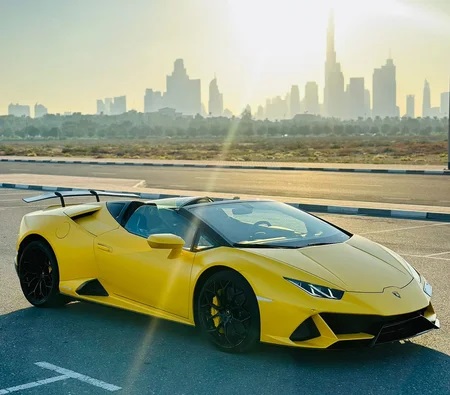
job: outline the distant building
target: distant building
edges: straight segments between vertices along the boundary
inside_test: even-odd
[[[264,107],[260,105],[259,104],[255,118],[258,120],[263,120],[265,116],[264,109]]]
[[[117,97],[114,97],[113,101],[111,105],[111,115],[119,115],[123,114],[127,112],[126,97],[127,96],[121,96]]]
[[[432,117],[440,117],[441,115],[440,111],[440,107],[432,107],[429,112],[429,116]]]
[[[360,117],[365,117],[366,112],[365,105],[365,95],[364,78],[350,78],[350,82],[347,86],[346,97],[347,95],[346,105],[347,109],[346,114],[348,118],[352,119],[356,119]]]
[[[275,97],[276,98],[266,100],[266,117],[271,120],[275,120],[286,119],[289,113],[288,110],[288,104],[286,99],[283,99],[279,96]]]
[[[219,90],[216,77],[209,83],[209,96],[208,109],[209,115],[215,117],[222,116],[223,112],[223,94]]]
[[[399,115],[396,101],[396,68],[392,59],[387,59],[386,64],[380,68],[374,69],[373,78],[373,107],[372,114],[374,117],[378,116],[383,118],[386,117],[396,117]]]
[[[344,87],[344,77],[341,69],[341,65],[336,60],[336,53],[334,43],[334,15],[331,13],[329,20],[327,35],[327,49],[325,67],[324,107],[325,111],[325,116],[334,117],[342,117],[344,113],[345,98]]]
[[[163,94],[159,91],[154,91],[151,89],[146,89],[144,97],[144,112],[147,113],[155,112],[165,107],[164,102],[164,98]]]
[[[171,75],[166,77],[167,92],[166,95],[166,106],[173,108],[185,115],[193,115],[200,114],[201,110],[201,83],[199,79],[190,79],[187,73],[182,59],[177,59],[174,64],[174,70]]]
[[[48,109],[43,105],[36,103],[34,107],[34,117],[37,118],[41,117],[48,114]]]
[[[104,101],[102,99],[98,99],[97,102],[97,106],[96,104],[97,109],[96,114],[99,115],[103,114],[104,115],[108,115],[106,111],[106,109]]]
[[[413,118],[415,118],[415,96],[411,94],[406,96],[406,117]]]
[[[300,94],[298,85],[292,85],[289,97],[289,103],[290,117],[293,117],[301,112],[300,101]]]
[[[305,88],[305,95],[304,99],[303,112],[309,114],[318,115],[320,114],[320,110],[318,94],[318,86],[316,82],[311,81],[306,83]]]
[[[112,98],[105,98],[104,102],[105,112],[106,115],[111,115],[111,112],[113,100]]]
[[[365,89],[364,92],[364,117],[366,118],[371,117],[372,112],[371,109],[371,98],[370,91],[367,89]]]
[[[231,110],[227,109],[225,109],[223,113],[223,116],[227,118],[232,118],[234,115]]]
[[[423,91],[422,113],[422,117],[428,117],[432,116],[431,113],[431,95],[429,82],[425,79]]]
[[[97,114],[110,115],[119,115],[127,112],[126,103],[126,96],[118,96],[120,97],[109,98],[105,98],[103,102],[102,98],[97,100]]]
[[[14,104],[10,103],[8,107],[8,115],[12,115],[17,117],[21,117],[25,116],[26,117],[30,117],[30,106],[26,105]]]
[[[449,104],[450,92],[442,92],[440,98],[440,116],[443,117],[448,117],[449,115]]]

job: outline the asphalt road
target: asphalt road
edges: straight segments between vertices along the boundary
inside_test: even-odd
[[[379,202],[450,207],[450,179],[444,176],[389,174],[335,173],[267,170],[206,169],[124,166],[76,164],[1,163],[0,168],[0,182],[1,174],[18,173],[109,178],[135,179],[144,180],[149,188],[204,191],[240,194],[269,195],[350,201]]]
[[[35,193],[0,188],[0,395],[5,389],[31,383],[38,386],[13,392],[23,394],[107,394],[106,384],[123,388],[116,393],[137,394],[321,394],[450,394],[450,312],[448,306],[450,298],[450,223],[440,223],[392,219],[329,215],[323,217],[353,232],[360,233],[397,251],[410,261],[434,287],[433,303],[441,322],[442,328],[414,339],[410,342],[349,351],[310,351],[263,345],[253,352],[245,355],[232,355],[219,352],[204,341],[193,328],[132,313],[81,302],[75,302],[61,309],[39,309],[30,306],[23,297],[11,262],[14,256],[16,236],[21,216],[37,207],[23,204],[20,199]],[[70,371],[69,376],[37,366],[35,362],[45,362]]]

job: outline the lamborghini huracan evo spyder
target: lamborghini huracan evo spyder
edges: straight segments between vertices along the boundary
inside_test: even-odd
[[[352,345],[374,345],[409,338],[439,327],[439,322],[431,304],[431,287],[417,271],[396,253],[378,244],[348,232],[294,207],[274,201],[233,200],[215,201],[206,197],[175,198],[141,201],[137,195],[90,191],[51,192],[23,200],[30,202],[59,197],[61,204],[25,215],[22,220],[17,245],[16,268],[23,293],[30,303],[38,307],[59,306],[75,299],[99,303],[199,327],[204,335],[221,350],[241,352],[247,350],[259,341],[287,346],[324,349]],[[66,206],[65,197],[95,195],[96,202]],[[99,195],[110,195],[128,199],[100,202]]]

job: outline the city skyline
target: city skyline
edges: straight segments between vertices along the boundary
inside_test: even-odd
[[[335,43],[337,58],[345,77],[345,86],[350,85],[350,78],[364,77],[365,87],[372,90],[372,71],[384,63],[390,50],[397,69],[397,104],[401,115],[406,113],[406,95],[415,95],[416,115],[421,115],[423,80],[428,79],[431,89],[431,107],[439,107],[441,93],[448,90],[450,51],[445,50],[450,32],[450,2],[392,0],[385,9],[373,1],[362,7],[352,0],[336,2],[322,0],[312,5],[303,1],[256,2],[252,1],[237,2],[232,0],[212,4],[203,0],[180,2],[173,1],[148,3],[140,0],[126,6],[117,1],[98,1],[90,8],[87,16],[81,12],[87,8],[87,1],[76,2],[42,0],[39,5],[27,0],[13,1],[6,0],[1,3],[0,18],[7,40],[1,44],[2,62],[0,69],[0,113],[6,114],[9,103],[33,104],[37,102],[44,103],[51,113],[78,112],[95,114],[95,100],[100,97],[111,97],[126,93],[128,109],[144,110],[142,96],[147,87],[162,92],[165,88],[164,79],[174,59],[183,58],[189,69],[189,73],[202,81],[201,101],[207,107],[209,82],[216,73],[224,100],[223,106],[238,115],[248,102],[254,110],[268,98],[279,96],[291,90],[292,85],[299,85],[301,98],[305,97],[305,83],[315,81],[318,85],[319,102],[324,102],[326,41],[329,7],[333,5],[336,24]],[[31,13],[34,9],[45,20],[37,23],[19,6],[25,6]],[[161,19],[154,25],[143,17]],[[58,29],[64,29],[65,35],[54,36]],[[110,46],[94,47],[104,43],[107,36]],[[150,24],[154,33],[147,37]],[[249,18],[256,11],[259,18]],[[171,35],[167,32],[169,28],[176,31]],[[197,32],[189,31],[194,25]],[[169,19],[169,26],[163,27]]]

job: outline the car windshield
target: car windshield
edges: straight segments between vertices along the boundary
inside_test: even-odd
[[[298,248],[315,245],[340,243],[349,239],[350,235],[327,223],[311,215],[286,204],[271,201],[241,202],[237,201],[211,205],[192,207],[188,210],[200,218],[232,245],[238,247],[275,248]]]

